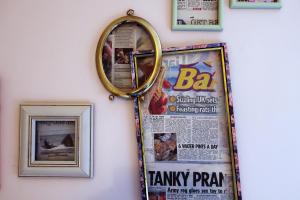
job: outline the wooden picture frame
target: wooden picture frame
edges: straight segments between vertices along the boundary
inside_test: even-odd
[[[197,45],[180,48],[171,48],[163,51],[163,64],[158,78],[149,91],[144,96],[135,98],[135,111],[140,173],[141,194],[142,200],[157,199],[174,199],[181,198],[196,199],[208,197],[219,199],[242,200],[235,127],[230,79],[229,65],[226,44],[221,42],[216,44]],[[135,71],[144,64],[149,67],[154,54],[150,52],[137,52],[131,57],[132,67]],[[220,182],[210,179],[218,173]],[[201,182],[201,177],[207,180]],[[214,127],[209,127],[215,123]]]
[[[93,176],[93,105],[88,103],[72,104],[40,103],[20,104],[20,141],[19,164],[19,177],[46,176],[81,177],[89,178]]]
[[[231,0],[230,2],[230,6],[231,8],[244,9],[280,9],[282,6],[282,0],[278,0],[274,2],[269,1],[261,2],[257,2],[257,0],[244,1],[238,0]]]
[[[194,0],[172,0],[172,30],[177,31],[222,31],[223,29],[222,25],[223,19],[223,4],[224,4],[223,0],[217,0],[207,1],[199,0],[196,4]],[[188,2],[192,1],[194,2]]]

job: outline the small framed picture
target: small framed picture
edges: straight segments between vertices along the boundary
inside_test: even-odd
[[[280,9],[281,7],[281,0],[231,0],[230,4],[231,8],[249,8],[249,9],[253,8],[272,9]]]
[[[223,4],[223,0],[172,0],[173,4],[172,9],[173,14],[172,15],[172,30],[181,30],[202,31],[222,31],[222,18]]]
[[[19,166],[19,176],[48,176],[81,177],[92,177],[93,173],[93,104],[25,104],[20,106],[20,143]]]

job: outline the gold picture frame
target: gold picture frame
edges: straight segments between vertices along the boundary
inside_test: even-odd
[[[133,15],[134,11],[130,9],[127,13],[127,16],[122,17],[115,20],[108,25],[103,32],[100,38],[97,46],[96,55],[96,60],[97,72],[100,79],[105,88],[113,95],[118,96],[125,98],[129,98],[133,97],[138,96],[146,92],[151,86],[155,80],[158,74],[161,63],[161,57],[162,53],[161,44],[158,35],[150,23],[144,19]],[[127,24],[130,23],[136,23],[147,31],[153,44],[154,50],[155,62],[153,70],[151,74],[144,84],[137,88],[133,88],[132,90],[128,91],[124,91],[117,87],[113,85],[107,77],[104,69],[103,62],[103,50],[108,37],[112,31],[121,25]],[[114,96],[110,96],[111,100]]]

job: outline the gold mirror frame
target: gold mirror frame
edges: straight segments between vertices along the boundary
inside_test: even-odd
[[[104,86],[113,96],[110,96],[111,101],[114,96],[119,96],[125,98],[137,97],[144,93],[152,86],[156,79],[158,75],[162,60],[162,50],[160,41],[158,36],[151,24],[144,19],[133,15],[134,11],[132,10],[127,11],[127,16],[121,17],[115,20],[108,25],[105,29],[100,38],[97,46],[96,55],[96,60],[97,72],[100,79]],[[126,92],[121,90],[113,85],[108,79],[105,73],[103,64],[102,59],[104,46],[107,39],[111,32],[116,28],[125,23],[135,23],[142,26],[149,35],[151,40],[154,47],[155,53],[154,51],[155,57],[154,68],[151,74],[144,84],[137,88]]]

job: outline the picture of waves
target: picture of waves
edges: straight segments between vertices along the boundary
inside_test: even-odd
[[[75,120],[73,121],[36,121],[36,147],[35,160],[40,161],[75,161]]]

